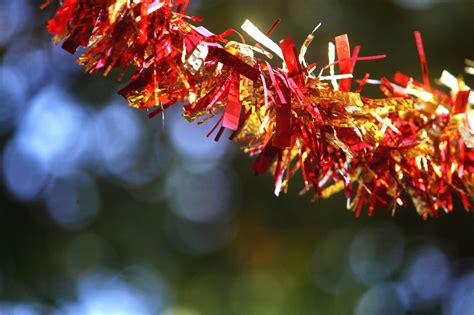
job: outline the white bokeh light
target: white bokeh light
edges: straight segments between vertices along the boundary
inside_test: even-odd
[[[4,150],[2,164],[3,174],[3,178],[6,186],[13,195],[17,198],[24,201],[32,201],[36,199],[41,195],[49,177],[47,171],[42,164],[35,157],[24,151],[14,142],[10,142]]]
[[[444,3],[450,2],[452,0],[393,0],[394,3],[404,8],[414,10],[426,10],[431,9],[437,5]]]
[[[136,162],[137,152],[143,144],[143,128],[139,119],[133,109],[120,102],[116,102],[111,104],[101,111],[97,113],[93,121],[93,127],[89,132],[89,138],[94,145],[90,153],[98,156],[99,162],[104,169],[111,174],[118,176],[129,169],[134,166]]]
[[[71,98],[59,87],[51,86],[43,90],[34,98],[30,104],[27,112],[21,122],[15,136],[15,140],[22,149],[41,163],[43,167],[52,173],[63,173],[75,168],[81,157],[82,151],[81,143],[82,139],[82,132],[87,120],[87,116],[82,108],[71,100]]]
[[[146,292],[147,289],[133,283],[136,279],[129,281],[111,271],[105,270],[97,270],[86,274],[79,279],[77,285],[77,301],[66,303],[53,315],[144,315],[155,314],[161,309],[165,307],[164,296],[160,295],[165,293],[159,287],[153,287],[157,292]],[[142,274],[142,275],[153,278],[158,281],[160,286],[163,285],[157,277],[152,273]],[[147,279],[148,282],[153,279]]]
[[[182,118],[182,111],[178,108],[173,108],[166,112],[165,120],[166,128],[169,126],[171,142],[173,146],[179,154],[186,158],[194,160],[206,160],[214,161],[219,159],[227,153],[228,141],[224,134],[219,142],[214,141],[215,132],[214,136],[208,137],[205,136],[213,126],[215,122],[214,120],[208,122],[202,125],[198,125],[195,123],[190,123]],[[179,107],[178,103],[175,107]]]

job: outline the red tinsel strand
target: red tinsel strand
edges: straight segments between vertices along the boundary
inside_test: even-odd
[[[347,34],[336,37],[334,51],[338,58],[321,70],[339,68],[341,77],[331,74],[332,87],[323,81],[325,77],[312,75],[315,65],[306,66],[303,50],[313,40],[310,34],[299,55],[291,37],[276,45],[268,42],[264,34],[254,30],[251,36],[262,39],[256,46],[229,40],[232,30],[216,35],[201,26],[197,27],[192,24],[201,20],[184,14],[189,1],[141,0],[64,0],[55,17],[48,22],[48,31],[64,42],[62,47],[73,54],[80,45],[88,48],[78,59],[88,73],[102,71],[107,74],[116,67],[123,73],[130,65],[136,70],[128,85],[119,92],[132,106],[144,109],[153,108],[150,118],[177,103],[184,102],[185,119],[206,121],[216,116],[221,116],[209,136],[221,125],[215,140],[220,138],[225,127],[233,131],[232,139],[245,144],[244,150],[252,155],[258,155],[253,167],[257,175],[270,170],[274,176],[276,194],[287,189],[289,181],[298,171],[302,172],[306,191],[312,188],[316,198],[329,196],[343,189],[348,199],[348,207],[360,215],[362,208],[367,205],[369,216],[378,208],[395,208],[406,205],[406,200],[411,198],[420,216],[437,216],[440,209],[448,212],[453,210],[453,197],[458,198],[467,210],[472,210],[474,178],[474,133],[469,123],[472,112],[469,88],[460,79],[450,95],[431,88],[421,36],[416,31],[415,36],[422,67],[423,83],[416,82],[410,77],[397,72],[393,83],[382,77],[380,87],[387,98],[375,99],[363,97],[359,94],[371,75],[366,74],[355,91],[351,92],[351,77],[356,61],[377,59],[384,56],[359,57],[359,45],[351,52]],[[269,65],[272,52],[283,59],[283,66],[279,68]],[[275,28],[277,21],[266,34]]]

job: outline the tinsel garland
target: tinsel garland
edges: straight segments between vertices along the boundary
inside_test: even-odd
[[[409,76],[396,72],[392,82],[383,76],[380,80],[371,80],[369,74],[353,83],[352,74],[356,61],[383,58],[384,56],[360,57],[358,45],[351,51],[347,35],[335,37],[335,44],[329,43],[329,64],[316,72],[316,64],[306,64],[305,53],[314,36],[309,34],[299,52],[290,36],[277,44],[268,38],[276,23],[265,34],[247,20],[241,28],[258,43],[251,45],[245,42],[245,38],[233,29],[216,35],[202,26],[195,26],[201,19],[186,15],[187,0],[64,0],[56,14],[47,24],[48,31],[56,36],[55,42],[63,41],[63,48],[74,54],[79,46],[87,47],[78,60],[89,73],[102,71],[106,75],[116,67],[123,73],[132,65],[134,74],[127,86],[119,92],[134,107],[147,110],[152,118],[174,104],[183,104],[184,117],[199,124],[212,120],[217,122],[210,132],[218,141],[226,128],[232,131],[230,138],[242,144],[243,150],[256,158],[253,168],[257,175],[270,170],[273,175],[276,195],[287,190],[290,179],[301,171],[305,191],[314,191],[314,200],[345,190],[347,205],[358,216],[366,205],[370,216],[377,208],[389,208],[394,213],[398,205],[403,206],[411,199],[419,214],[425,217],[438,215],[439,210],[453,211],[453,199],[459,199],[467,211],[471,210],[474,197],[474,125],[473,96],[463,80],[444,71],[440,81],[450,89],[449,95],[430,86],[422,41],[419,33],[414,33],[422,66],[423,82],[418,82]],[[378,100],[362,96],[361,91],[367,83],[378,84],[385,97]],[[234,32],[241,37],[241,42],[228,39]]]

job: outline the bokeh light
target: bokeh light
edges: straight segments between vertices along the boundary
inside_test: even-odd
[[[56,86],[45,89],[40,93],[31,101],[27,112],[21,122],[14,139],[21,150],[32,156],[46,169],[51,173],[61,174],[75,168],[75,163],[78,163],[81,154],[80,145],[83,130],[87,117],[82,108],[72,101],[68,96],[61,88]]]
[[[393,0],[394,3],[402,7],[407,9],[418,10],[426,10],[432,8],[437,5],[442,4],[446,2],[449,2],[451,0]]]
[[[121,174],[134,165],[136,155],[142,145],[143,128],[136,114],[133,109],[125,107],[117,102],[114,102],[98,113],[94,119],[89,137],[93,139],[94,146],[92,153],[97,153],[102,167],[113,175],[119,177]]]
[[[401,315],[405,314],[405,310],[400,298],[397,293],[396,285],[390,284],[381,284],[372,288],[365,293],[361,298],[355,310],[355,315],[377,315],[381,314],[388,315]]]
[[[45,200],[49,213],[55,222],[60,225],[67,228],[83,228],[88,224],[92,223],[97,215],[100,205],[100,197],[96,186],[92,178],[86,174],[82,173],[78,173],[65,177],[58,177],[51,180],[45,192]]]
[[[192,124],[181,118],[182,112],[177,105],[165,114],[165,123],[170,129],[170,136],[172,145],[181,156],[188,159],[193,160],[194,163],[201,161],[202,162],[210,162],[215,161],[223,157],[225,153],[228,153],[228,143],[225,136],[222,136],[222,140],[218,142],[213,141],[213,137],[207,138],[206,136],[212,126],[212,122],[209,124],[198,126],[194,123]]]
[[[438,304],[438,299],[444,295],[450,286],[451,274],[451,265],[445,253],[435,246],[427,246],[418,250],[412,259],[405,274],[403,283],[399,287],[399,292],[406,307],[410,309],[418,310],[423,309],[431,309]]]
[[[35,91],[39,85],[46,87],[45,82],[52,84],[56,83],[54,79],[54,75],[52,69],[48,66],[52,62],[46,49],[40,48],[27,42],[19,41],[21,42],[15,42],[15,45],[5,54],[4,59],[5,63],[14,67],[24,75],[25,80],[23,83],[25,88],[30,93]],[[28,59],[28,63],[24,61]],[[21,104],[17,104],[21,107]]]
[[[444,306],[443,310],[443,314],[448,315],[474,314],[474,272],[471,272],[460,277],[454,284],[454,285],[450,291],[449,298]]]
[[[33,303],[24,303],[10,304],[4,303],[6,304],[0,304],[0,315],[39,315],[43,313],[43,310],[39,307]]]
[[[3,45],[9,41],[12,40],[13,36],[17,34],[24,29],[25,25],[31,27],[32,25],[28,23],[32,17],[32,8],[30,4],[27,0],[18,0],[14,1],[4,1],[0,2],[0,45]]]
[[[167,184],[167,194],[170,201],[172,210],[179,216],[188,220],[196,222],[204,222],[221,221],[229,218],[231,210],[232,186],[224,171],[217,169],[210,170],[202,172],[202,171],[189,172],[184,168],[177,168],[172,171],[169,177]]]
[[[360,281],[370,284],[384,280],[391,276],[397,269],[403,260],[404,254],[404,239],[403,234],[399,228],[392,223],[375,223],[356,234],[352,242],[349,253],[349,260],[351,269],[353,273]]]
[[[21,112],[22,104],[24,104],[26,97],[25,98],[26,91],[25,76],[16,67],[0,65],[0,136],[10,131],[17,124],[18,117]]]
[[[66,302],[64,306],[54,314],[75,315],[107,315],[111,314],[118,315],[135,315],[155,314],[165,307],[165,296],[159,295],[163,293],[161,280],[156,275],[149,271],[135,274],[138,285],[132,281],[128,281],[119,275],[107,270],[98,270],[85,274],[79,279],[76,286],[77,294],[77,300],[70,302]]]
[[[33,156],[28,153],[23,151],[23,148],[20,148],[16,142],[10,142],[3,151],[3,177],[5,185],[15,197],[24,201],[32,201],[38,198],[46,185],[48,178],[48,173],[44,165]]]
[[[184,219],[169,216],[167,224],[167,230],[169,239],[183,252],[193,255],[201,255],[211,253],[224,247],[232,238],[234,230],[234,225],[232,221],[202,222],[194,222]]]

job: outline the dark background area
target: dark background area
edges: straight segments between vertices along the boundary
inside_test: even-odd
[[[54,45],[44,27],[45,21],[53,16],[56,5],[39,12],[37,0],[0,1],[0,314],[26,315],[35,314],[71,315],[134,314],[184,315],[371,314],[474,314],[474,217],[458,206],[453,213],[423,222],[412,207],[400,209],[393,218],[388,210],[380,209],[370,218],[364,215],[357,219],[345,207],[344,197],[340,195],[311,204],[309,195],[298,197],[302,182],[291,181],[289,194],[274,197],[271,175],[254,177],[251,168],[252,159],[239,151],[238,145],[223,140],[217,144],[204,136],[211,127],[190,125],[181,118],[179,105],[150,122],[144,113],[131,108],[115,94],[123,84],[110,77],[83,74],[74,57]],[[264,30],[278,17],[283,20],[271,37],[276,41],[290,35],[300,44],[318,22],[323,22],[306,57],[320,67],[327,63],[327,43],[337,35],[347,33],[352,45],[362,44],[361,55],[388,54],[385,60],[357,63],[355,77],[368,72],[375,78],[401,71],[421,80],[421,74],[413,31],[422,33],[433,84],[445,68],[456,76],[464,74],[464,58],[473,58],[474,2],[449,0],[319,1],[195,1],[191,4],[190,13],[204,17],[204,25],[216,33],[232,28],[238,29],[246,18]],[[375,88],[366,92],[373,96],[379,95]],[[466,82],[472,86],[472,76],[465,75]]]

